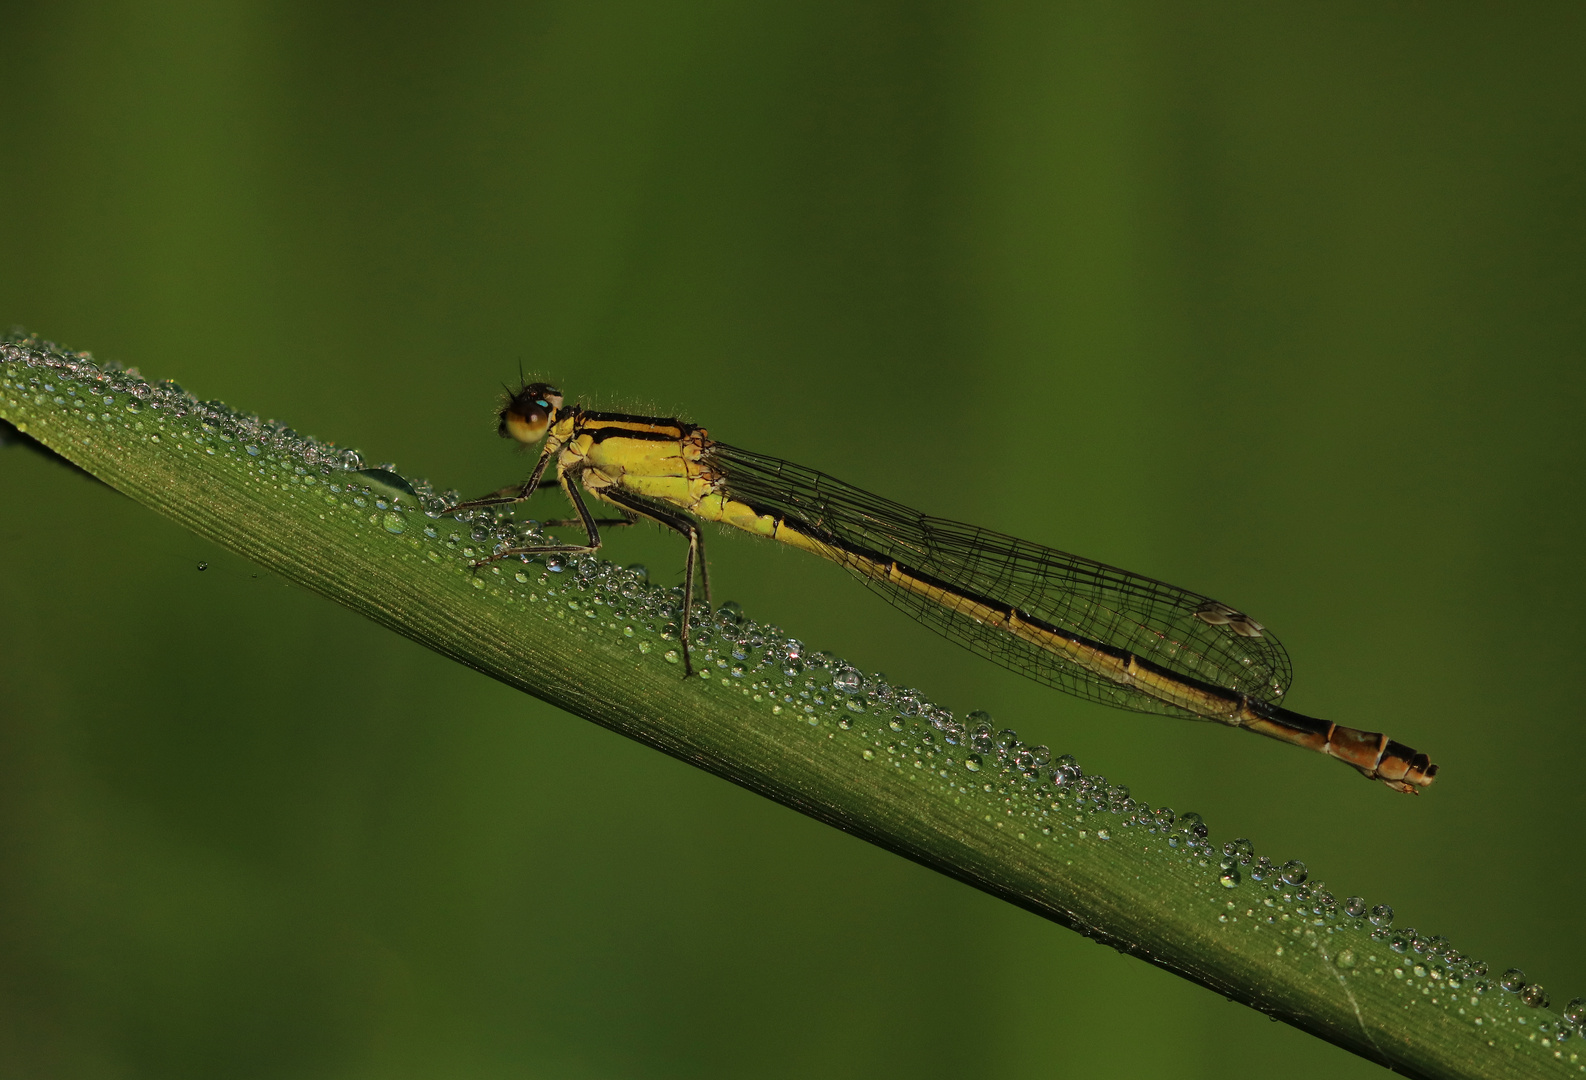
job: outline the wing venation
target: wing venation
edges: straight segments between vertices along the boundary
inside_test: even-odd
[[[912,570],[1020,610],[1069,633],[1127,652],[1176,674],[1276,705],[1292,684],[1292,667],[1283,645],[1260,624],[1209,597],[1104,564],[986,529],[928,515],[851,486],[819,471],[714,442],[704,462],[718,474],[721,493],[796,522],[816,538],[833,546],[874,552]],[[873,590],[950,639],[995,662],[1066,692],[1127,710],[1187,717],[1193,714],[1114,681],[1055,653],[914,592],[854,569],[855,574]]]

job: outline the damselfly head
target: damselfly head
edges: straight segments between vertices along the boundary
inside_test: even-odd
[[[546,383],[533,383],[525,385],[508,399],[500,410],[498,431],[502,438],[510,437],[524,444],[538,443],[545,435],[563,401],[560,391]]]

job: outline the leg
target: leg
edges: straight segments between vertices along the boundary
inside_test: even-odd
[[[637,519],[633,517],[623,517],[614,519],[595,519],[595,524],[599,526],[619,527],[632,525],[637,523]],[[564,527],[576,525],[582,525],[582,521],[575,519],[559,519],[540,522],[542,527]]]
[[[528,480],[512,494],[512,489],[507,489],[508,494],[499,494],[458,504],[446,509],[443,513],[449,513],[492,506],[511,505],[528,499],[541,485],[541,480],[550,462],[553,453],[547,448],[542,454]]]
[[[707,563],[704,551],[703,536],[696,525],[692,537],[692,543],[698,554],[698,562],[703,596],[708,610],[712,608]]]
[[[685,678],[693,673],[690,654],[691,640],[691,614],[694,601],[694,580],[696,565],[703,583],[706,577],[703,538],[697,522],[686,514],[632,495],[607,488],[601,496],[630,513],[648,518],[685,536],[689,545],[685,563],[683,604],[680,622],[680,639],[684,660]],[[708,604],[708,583],[706,590]]]
[[[562,553],[571,554],[593,553],[601,547],[601,540],[596,520],[592,516],[569,476],[565,474],[561,477],[561,486],[580,517],[578,522],[586,531],[587,542],[583,545],[569,544],[538,545],[501,549],[482,559],[476,560],[471,564],[474,570],[505,558],[526,555]],[[539,474],[543,470],[543,463],[530,482],[537,485]]]

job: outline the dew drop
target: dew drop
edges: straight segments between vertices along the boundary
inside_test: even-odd
[[[1349,916],[1356,919],[1361,918],[1366,914],[1366,905],[1364,899],[1358,896],[1351,896],[1345,899],[1344,910]]]
[[[1550,999],[1544,988],[1539,984],[1527,984],[1520,993],[1521,1000],[1527,1005],[1533,1008],[1547,1008],[1550,1003]]]
[[[991,753],[995,748],[991,715],[983,710],[974,710],[966,716],[965,723],[970,729],[968,740],[971,747],[979,753]]]
[[[677,649],[669,649],[662,655],[666,662],[673,664],[677,664],[680,660],[680,655]]]
[[[1379,904],[1371,907],[1369,920],[1373,926],[1380,928],[1387,928],[1392,925],[1394,917],[1394,910],[1388,904]]]
[[[1336,955],[1334,961],[1336,966],[1341,969],[1346,970],[1352,969],[1356,966],[1357,960],[1356,955],[1352,949],[1345,948]]]
[[[832,686],[836,691],[846,694],[856,694],[863,688],[864,682],[863,676],[856,670],[852,668],[841,668],[832,675]]]
[[[1563,1009],[1563,1016],[1572,1023],[1579,1025],[1586,1024],[1586,998],[1577,997],[1570,1000]]]
[[[1225,843],[1222,850],[1225,856],[1236,861],[1240,864],[1248,866],[1253,859],[1254,855],[1253,843],[1247,838],[1239,838]]]
[[[387,532],[396,535],[401,535],[405,530],[405,523],[401,515],[395,512],[387,512],[382,519],[382,525]]]
[[[1241,875],[1239,869],[1235,866],[1230,866],[1223,869],[1219,875],[1219,882],[1224,888],[1231,889],[1237,887],[1241,882]]]
[[[199,562],[197,565],[197,570],[201,572],[208,570],[208,562]]]
[[[1305,864],[1298,860],[1291,860],[1283,864],[1280,873],[1282,881],[1292,886],[1297,886],[1305,882],[1308,876],[1308,870]]]
[[[1504,990],[1517,993],[1526,987],[1524,971],[1517,968],[1509,968],[1500,976],[1499,983]]]
[[[982,758],[977,754],[972,753],[966,756],[964,760],[964,765],[966,769],[972,772],[979,771],[982,766]]]

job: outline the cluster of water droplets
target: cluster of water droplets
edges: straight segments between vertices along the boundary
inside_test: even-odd
[[[861,758],[934,775],[955,791],[1001,802],[1002,814],[983,817],[1038,845],[1059,830],[1086,841],[1154,837],[1162,849],[1214,874],[1225,890],[1256,887],[1263,895],[1244,904],[1246,917],[1274,925],[1306,924],[1314,932],[1361,931],[1395,958],[1398,977],[1413,975],[1441,988],[1482,996],[1496,992],[1538,1010],[1549,1008],[1549,994],[1514,968],[1493,979],[1485,963],[1462,954],[1444,937],[1393,926],[1393,908],[1351,895],[1340,901],[1299,862],[1259,856],[1244,837],[1214,847],[1202,816],[1138,800],[1127,786],[1083,769],[1072,756],[1027,743],[980,710],[960,717],[922,695],[822,651],[812,651],[774,625],[756,623],[731,601],[712,610],[697,601],[692,609],[690,662],[704,684],[721,686],[767,706],[772,714],[857,739]],[[606,630],[670,664],[681,664],[682,588],[652,586],[643,566],[621,567],[586,554],[498,555],[505,550],[554,542],[541,524],[492,507],[446,516],[462,495],[403,478],[389,463],[368,469],[358,452],[304,436],[282,424],[238,413],[221,403],[200,401],[173,382],[149,384],[136,373],[28,338],[0,343],[0,417],[19,417],[30,405],[68,409],[93,423],[119,425],[150,439],[186,439],[185,451],[232,458],[294,493],[324,489],[328,502],[366,516],[369,522],[469,574],[474,586],[548,605],[581,629]],[[1577,997],[1565,1005],[1561,1019],[1538,1022],[1538,1033],[1560,1044],[1581,1036],[1586,1000]],[[1332,960],[1344,972],[1371,959],[1343,946]]]
[[[242,414],[217,401],[201,401],[173,381],[149,383],[133,369],[124,369],[113,362],[99,365],[86,353],[66,352],[33,336],[0,342],[0,363],[12,371],[1,390],[34,398],[32,404],[66,406],[93,422],[106,423],[145,415],[197,420],[202,432],[248,456],[259,457],[267,453],[293,456],[305,466],[326,472],[363,470],[364,464],[358,452],[306,437],[279,422]]]
[[[1323,882],[1311,880],[1305,863],[1293,859],[1279,864],[1267,857],[1257,856],[1251,840],[1240,838],[1223,843],[1219,879],[1226,889],[1236,888],[1244,877],[1280,895],[1315,927],[1343,924],[1368,933],[1369,939],[1393,954],[1395,969],[1453,993],[1464,990],[1477,997],[1501,990],[1514,1001],[1541,1011],[1550,1008],[1551,997],[1542,985],[1528,981],[1522,971],[1512,968],[1493,979],[1487,962],[1467,956],[1441,935],[1424,934],[1413,927],[1394,928],[1395,910],[1385,902],[1372,905],[1356,894],[1339,901]],[[1541,1020],[1536,1027],[1539,1033],[1561,1044],[1586,1034],[1586,998],[1573,998],[1564,1008],[1560,1022]],[[1347,970],[1361,961],[1352,948],[1337,952],[1334,963]]]

